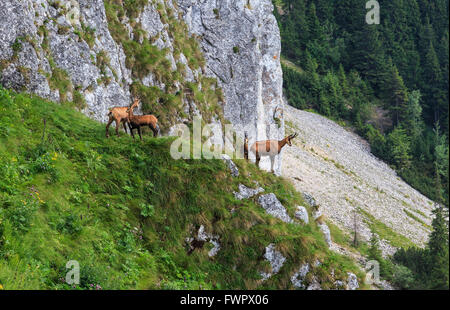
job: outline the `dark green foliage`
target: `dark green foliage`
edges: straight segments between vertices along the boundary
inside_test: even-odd
[[[441,135],[448,138],[448,78],[449,74],[448,51],[448,1],[410,0],[380,0],[381,25],[368,25],[365,21],[365,0],[344,0],[340,1],[326,0],[275,0],[275,15],[279,23],[282,40],[282,61],[284,77],[284,89],[290,104],[301,109],[313,109],[332,119],[349,121],[360,134],[369,140],[373,153],[393,165],[407,182],[432,199],[442,196],[443,204],[448,205],[448,175],[436,175],[434,161],[436,157],[436,141],[428,139],[436,120],[441,124]],[[438,178],[442,189],[442,195],[437,193],[431,184]]]
[[[449,238],[448,224],[444,218],[444,210],[441,206],[434,210],[433,229],[427,247],[423,249],[413,247],[406,249],[400,249],[394,256],[394,261],[406,267],[413,272],[414,282],[408,281],[409,288],[414,289],[449,289]]]

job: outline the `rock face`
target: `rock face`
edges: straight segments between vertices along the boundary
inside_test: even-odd
[[[205,232],[205,229],[203,225],[201,225],[198,231],[197,236],[185,238],[187,239],[185,240],[188,244],[191,252],[197,248],[202,248],[204,244],[204,243],[209,242],[212,244],[213,248],[208,252],[208,256],[210,257],[214,257],[219,251],[221,247],[219,241],[219,236],[213,235]]]
[[[270,244],[266,247],[266,251],[264,257],[267,261],[268,260],[271,266],[271,272],[268,273],[262,272],[261,273],[263,280],[267,280],[269,278],[274,274],[278,273],[281,268],[283,265],[286,259],[281,253],[275,250],[275,246],[274,244]]]
[[[352,273],[348,273],[347,288],[349,290],[357,290],[355,289],[359,288],[359,284],[356,275]]]
[[[224,154],[222,154],[221,158],[225,163],[230,171],[231,175],[234,177],[240,176],[239,175],[239,171],[237,167],[230,157],[228,155]]]
[[[271,0],[227,0],[223,1],[209,0],[200,1],[190,0],[177,0],[178,4],[191,33],[201,37],[201,46],[207,60],[206,74],[217,78],[225,96],[224,115],[243,136],[243,131],[248,131],[249,145],[258,140],[262,140],[268,138],[281,139],[284,134],[282,87],[282,74],[280,62],[281,41],[277,22],[273,14],[273,6]],[[270,160],[264,157],[261,161],[261,168],[270,169]],[[281,158],[276,158],[275,172],[281,174]]]
[[[297,206],[297,211],[295,213],[295,217],[300,220],[307,224],[309,223],[309,218],[308,213],[305,207],[301,206]]]
[[[318,226],[319,228],[322,232],[324,236],[326,242],[328,246],[329,247],[330,247],[332,243],[330,230],[328,226],[324,223],[319,223]]]
[[[286,209],[285,208],[273,193],[272,193],[265,195],[261,195],[258,199],[258,203],[265,209],[267,213],[281,220],[286,223],[293,223],[293,221],[287,213]]]
[[[248,131],[251,144],[255,139],[281,138],[284,132],[282,89],[282,74],[280,62],[281,41],[279,31],[270,0],[229,0],[225,1],[161,0],[150,1],[142,7],[136,7],[137,13],[133,21],[126,14],[114,17],[122,28],[118,34],[111,29],[111,12],[119,12],[113,5],[122,6],[121,1],[97,0],[25,0],[21,1],[5,0],[0,2],[0,84],[8,88],[30,92],[54,101],[75,101],[84,113],[94,119],[105,122],[108,109],[114,106],[128,106],[132,100],[133,82],[149,87],[155,87],[166,93],[175,94],[187,88],[177,80],[169,83],[162,81],[154,71],[139,77],[134,74],[133,59],[129,58],[123,42],[118,42],[117,36],[142,44],[144,38],[166,54],[167,64],[165,70],[183,72],[184,80],[197,85],[199,91],[203,91],[202,76],[214,78],[223,90],[223,102],[217,103],[222,107],[225,118],[232,123],[241,137],[244,130]],[[190,34],[196,37],[205,58],[205,63],[194,64],[180,49],[176,50],[173,22],[187,25],[186,35]],[[201,113],[201,108],[184,94],[177,112],[180,116],[170,122],[183,122]],[[281,171],[281,158],[279,155],[275,165],[278,175]],[[262,167],[269,168],[269,158],[263,158]],[[218,116],[213,114],[212,119],[218,121]],[[193,54],[198,51],[188,51]]]
[[[130,72],[125,65],[125,56],[122,48],[113,39],[108,29],[103,0],[95,0],[63,1],[60,7],[54,6],[52,1],[17,1],[7,0],[0,2],[0,59],[3,63],[0,67],[0,83],[6,87],[10,87],[19,90],[24,90],[55,101],[65,100],[73,101],[75,91],[79,93],[85,102],[83,110],[88,116],[101,121],[105,121],[108,108],[114,106],[122,106],[129,105],[130,100],[129,83],[131,83]],[[55,72],[65,72],[68,76],[67,93],[63,95],[57,85],[51,85],[49,78]],[[90,46],[75,33],[82,25],[87,29],[95,29],[95,39]],[[103,74],[96,64],[97,56],[101,51],[108,55],[109,63]],[[108,85],[98,82],[105,75],[111,79]]]
[[[291,282],[294,287],[302,289],[306,288],[304,281],[306,276],[310,270],[310,266],[307,262],[300,267],[300,268],[291,278]]]
[[[235,198],[240,200],[245,199],[247,199],[259,194],[259,193],[264,192],[264,189],[261,187],[254,189],[249,188],[242,184],[239,184],[239,192],[234,192],[234,194]]]

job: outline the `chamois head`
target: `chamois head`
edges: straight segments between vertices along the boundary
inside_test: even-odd
[[[288,136],[287,138],[287,142],[289,146],[292,146],[292,144],[291,140],[298,136],[298,133],[294,133],[294,134]]]
[[[138,106],[140,102],[140,99],[136,98],[135,97],[133,104],[128,108],[126,112],[128,113]]]

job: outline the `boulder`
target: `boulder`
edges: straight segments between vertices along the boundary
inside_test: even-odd
[[[249,188],[242,184],[239,184],[239,192],[234,192],[234,194],[235,198],[240,200],[244,199],[248,199],[264,191],[265,190],[261,187],[254,189]]]
[[[309,218],[308,213],[305,207],[301,206],[297,206],[297,211],[295,213],[295,217],[300,220],[307,224],[309,223]]]
[[[287,213],[287,212],[285,208],[273,193],[269,193],[271,194],[261,195],[258,199],[258,203],[265,209],[267,213],[281,220],[286,223],[293,223],[293,221]]]
[[[266,251],[264,257],[267,261],[268,260],[271,266],[271,272],[267,273],[265,272],[261,272],[260,275],[262,276],[263,280],[264,281],[271,277],[274,274],[278,273],[281,268],[283,265],[286,259],[281,253],[275,250],[275,246],[274,244],[270,244],[266,247]]]
[[[230,157],[228,155],[224,154],[222,154],[221,157],[222,159],[226,164],[230,171],[232,176],[235,177],[239,176],[239,171],[237,167]]]

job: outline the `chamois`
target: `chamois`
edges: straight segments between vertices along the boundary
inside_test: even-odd
[[[139,105],[140,101],[139,99],[135,99],[134,103],[132,104],[130,108],[127,109],[129,123],[129,127],[134,140],[135,137],[133,131],[133,129],[138,129],[138,132],[141,140],[142,140],[141,131],[141,127],[144,126],[149,126],[149,127],[153,132],[154,136],[156,136],[160,133],[160,129],[158,123],[158,119],[153,115],[134,115],[133,112],[134,108],[135,108]]]
[[[254,153],[256,157],[256,164],[259,168],[259,163],[262,156],[270,156],[271,164],[271,173],[273,170],[275,156],[279,154],[284,146],[287,144],[292,147],[292,140],[299,134],[295,133],[288,136],[281,140],[265,140],[256,142],[251,146],[250,151]]]
[[[114,107],[109,110],[108,116],[109,118],[107,125],[106,126],[106,136],[108,139],[109,135],[109,128],[112,122],[115,121],[116,125],[116,133],[118,137],[119,135],[119,127],[122,122],[123,126],[123,127],[126,133],[127,133],[126,125],[128,124],[128,115],[127,111],[128,107]]]

